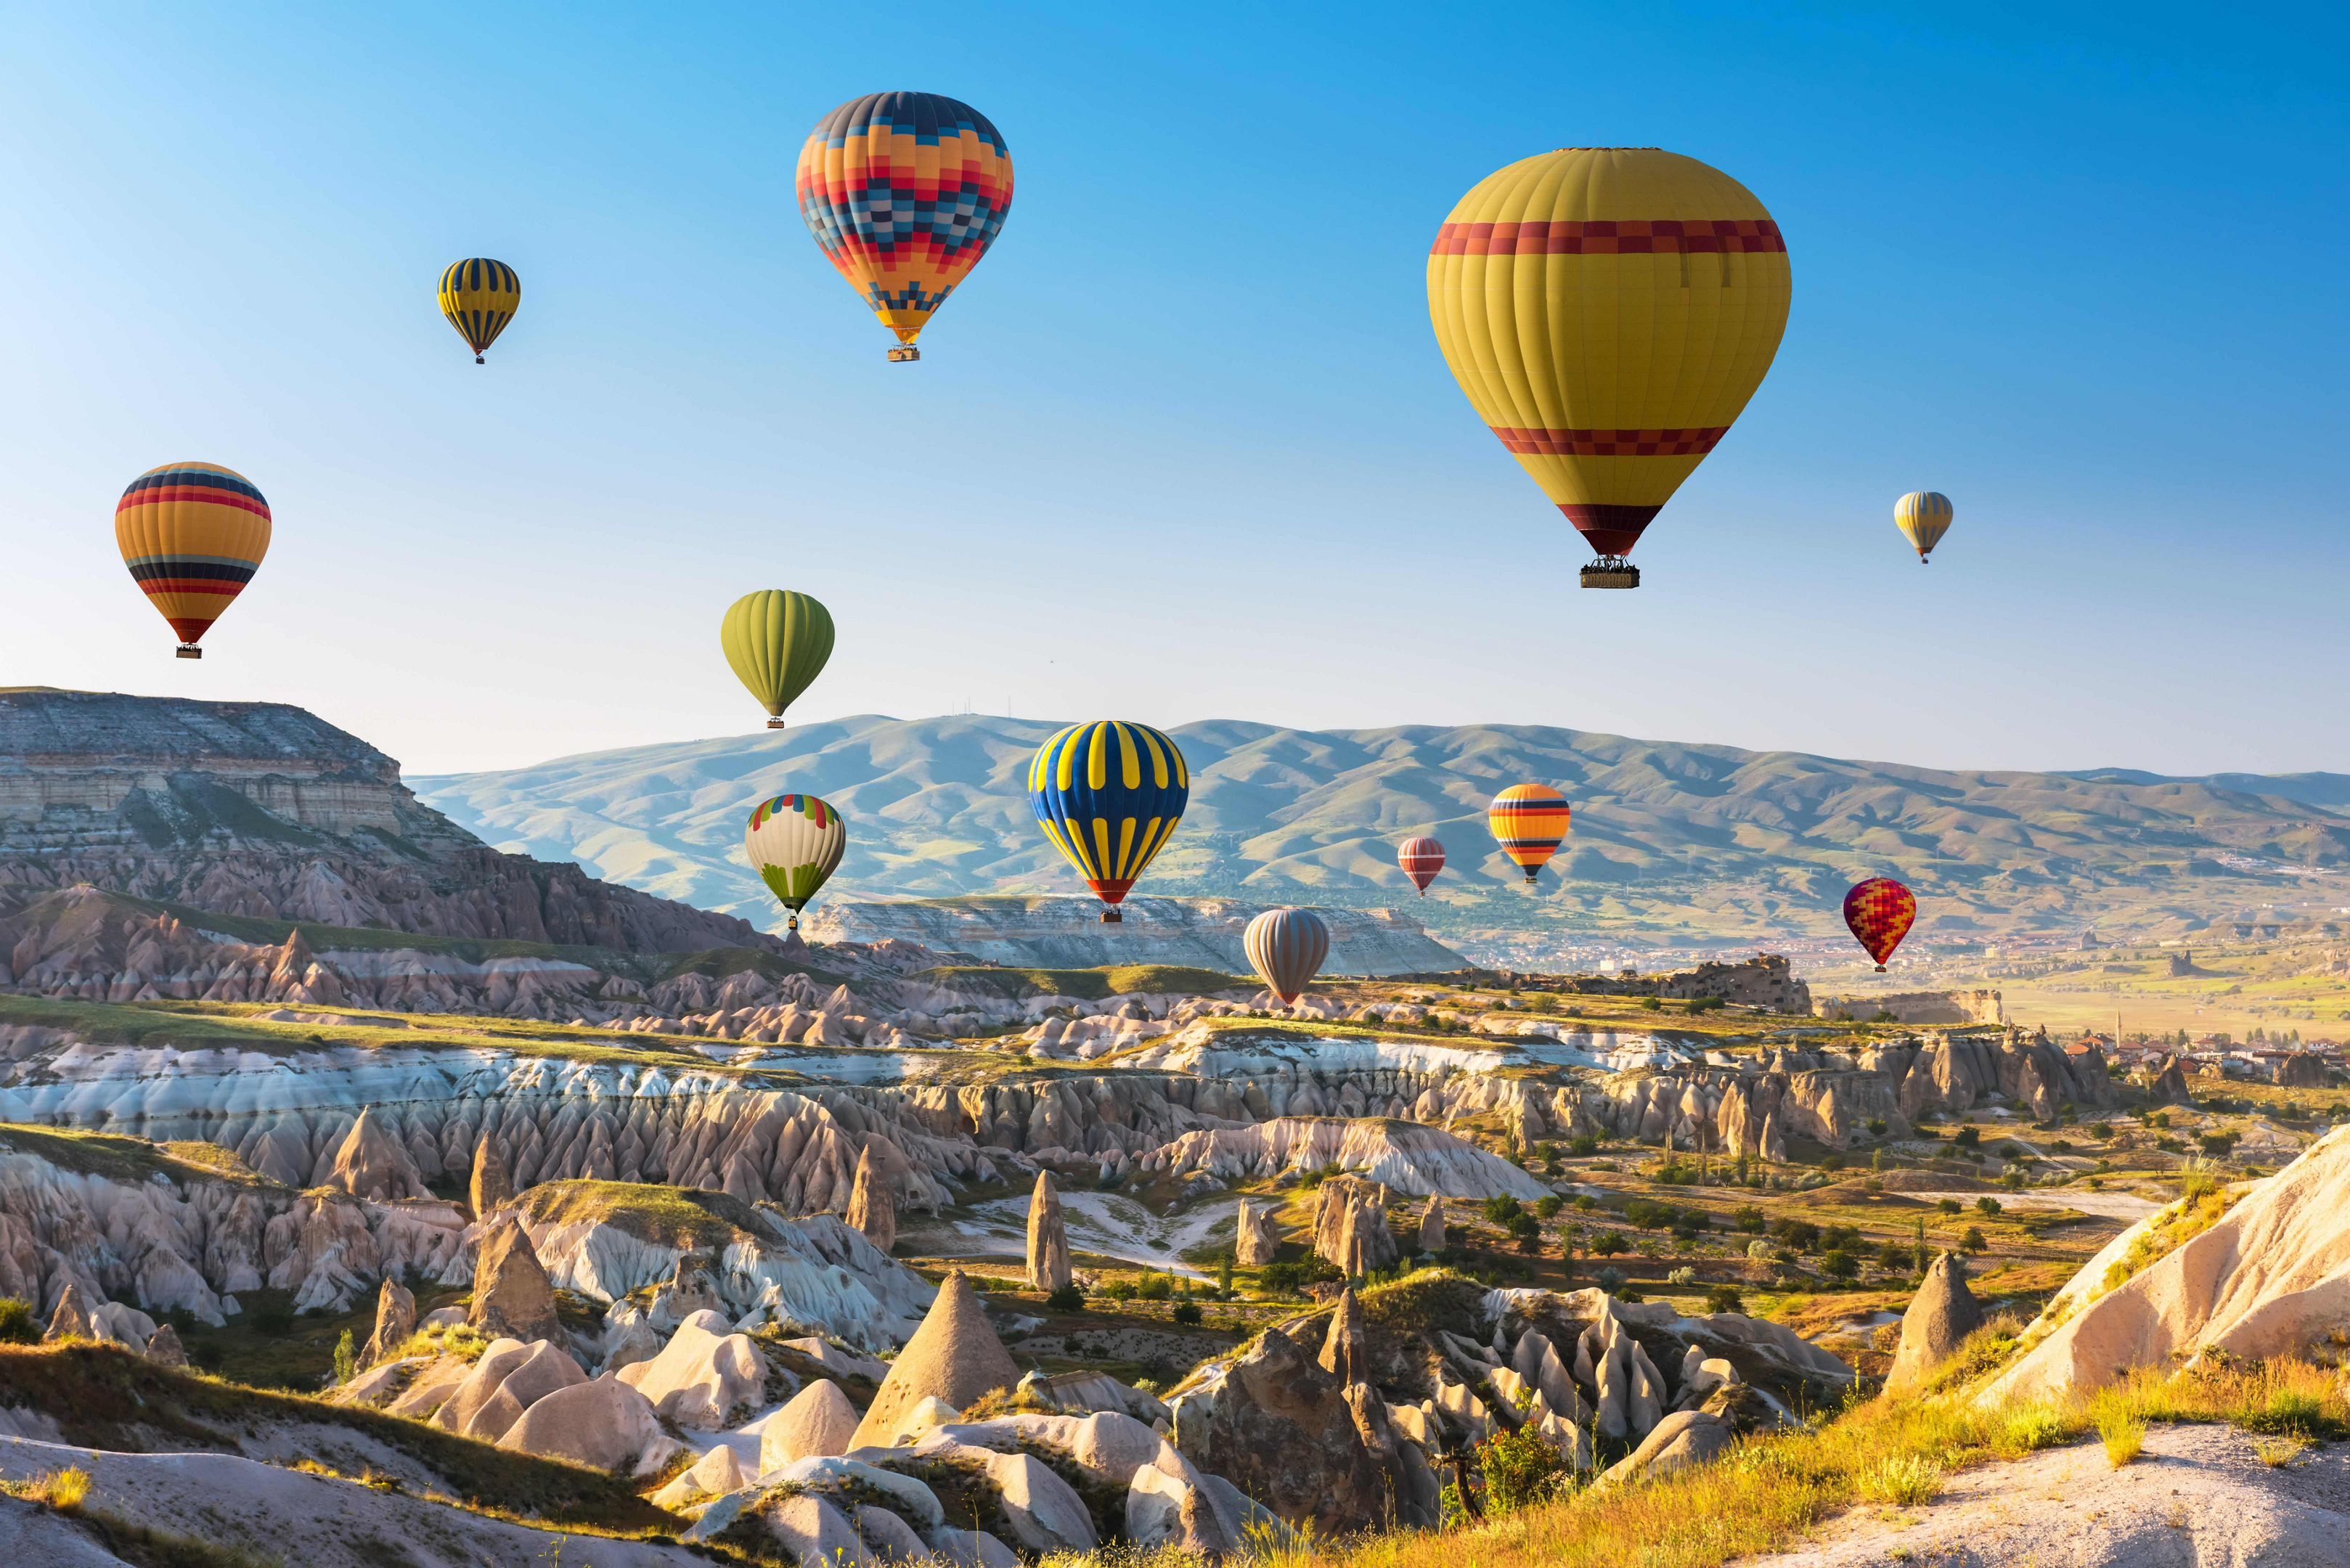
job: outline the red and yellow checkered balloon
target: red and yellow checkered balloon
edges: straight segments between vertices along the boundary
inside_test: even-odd
[[[1843,905],[1844,919],[1854,937],[1872,958],[1879,973],[1885,971],[1887,961],[1914,923],[1917,909],[1915,897],[1906,886],[1889,878],[1878,877],[1865,881],[1849,889]]]

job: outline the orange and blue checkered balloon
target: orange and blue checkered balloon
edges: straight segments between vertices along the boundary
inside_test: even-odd
[[[927,92],[891,92],[868,95],[839,106],[815,127],[799,155],[795,180],[800,213],[823,252],[901,344],[913,345],[931,316],[989,249],[1005,222],[1013,192],[1013,169],[1003,138],[984,115],[957,100]]]
[[[1042,830],[1112,912],[1171,836],[1188,803],[1188,767],[1170,737],[1148,726],[1121,721],[1097,721],[1066,728],[1048,739],[1035,754],[1027,778],[1032,805]]]
[[[1538,872],[1562,845],[1571,827],[1571,806],[1556,789],[1539,784],[1523,784],[1504,788],[1488,809],[1489,827],[1504,853],[1523,870],[1527,883],[1536,882]]]
[[[1843,914],[1850,932],[1875,961],[1877,971],[1884,971],[1887,961],[1914,923],[1917,907],[1915,897],[1908,888],[1890,878],[1879,877],[1866,880],[1850,889],[1844,899]]]

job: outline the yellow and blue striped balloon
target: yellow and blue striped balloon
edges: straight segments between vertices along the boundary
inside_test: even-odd
[[[1137,878],[1170,839],[1188,802],[1188,768],[1172,738],[1147,725],[1106,720],[1074,725],[1053,735],[1037,750],[1027,776],[1032,805],[1042,829],[1106,906],[1104,923],[1119,922],[1118,906]]]
[[[1938,493],[1922,492],[1907,493],[1896,504],[1896,524],[1908,539],[1922,563],[1926,563],[1931,552],[1947,532],[1954,518],[1954,509],[1949,498]]]
[[[476,355],[476,363],[484,363],[485,349],[499,337],[518,308],[521,292],[518,278],[511,267],[492,258],[472,257],[452,265],[443,271],[437,297],[445,317]]]

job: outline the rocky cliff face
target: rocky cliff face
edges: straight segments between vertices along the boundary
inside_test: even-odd
[[[1122,925],[1102,926],[1097,904],[1089,899],[1044,897],[977,897],[948,899],[828,903],[802,923],[809,940],[872,942],[892,938],[1005,964],[1048,967],[1145,964],[1183,965],[1240,974],[1250,972],[1241,939],[1249,921],[1270,906],[1220,898],[1139,898],[1127,899]],[[1317,909],[1330,931],[1330,951],[1323,971],[1329,974],[1387,975],[1464,969],[1469,961],[1437,941],[1410,916],[1391,909]]]
[[[302,710],[279,704],[213,702],[22,688],[0,692],[0,913],[78,882],[224,914],[378,928],[448,937],[507,939],[644,951],[684,951],[722,945],[775,946],[746,923],[593,879],[577,867],[501,854],[420,802],[401,784],[395,761]]]

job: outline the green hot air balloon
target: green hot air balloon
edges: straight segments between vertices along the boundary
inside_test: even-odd
[[[721,628],[722,648],[733,672],[768,712],[767,728],[785,728],[783,711],[822,671],[834,648],[834,625],[827,608],[810,596],[792,591],[769,589],[753,592],[737,600],[725,613]]]

